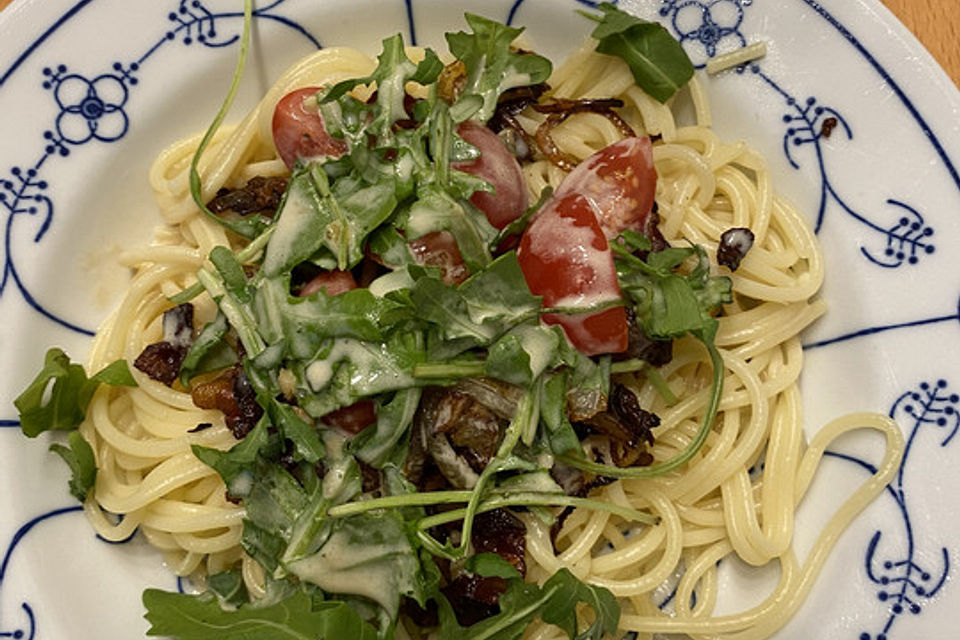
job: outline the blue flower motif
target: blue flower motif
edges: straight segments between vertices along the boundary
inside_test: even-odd
[[[56,129],[62,141],[75,145],[83,144],[93,139],[105,142],[112,142],[122,137],[127,131],[129,120],[123,108],[128,98],[128,90],[122,79],[110,74],[103,74],[91,80],[77,74],[63,76],[58,74],[53,81],[55,99],[61,111],[56,120]]]
[[[744,15],[743,7],[751,4],[753,0],[663,0],[663,5],[659,11],[662,16],[671,18],[672,26],[686,52],[696,64],[703,64],[708,59],[717,55],[746,45],[746,41],[740,30]]]

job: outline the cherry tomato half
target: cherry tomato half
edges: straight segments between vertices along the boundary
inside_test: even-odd
[[[623,231],[629,229],[639,231],[654,202],[657,177],[654,167],[651,140],[647,137],[630,137],[612,144],[585,159],[571,171],[558,188],[555,197],[561,198],[570,193],[579,193],[586,198],[608,240],[614,239]]]
[[[355,289],[357,285],[351,272],[342,270],[323,271],[304,284],[298,294],[301,297],[306,297],[315,293],[323,289],[327,295],[334,296]]]
[[[552,198],[536,216],[524,233],[517,252],[520,266],[533,293],[543,296],[545,306],[584,306],[597,304],[620,298],[621,293],[612,256],[608,243],[626,229],[640,230],[653,205],[657,178],[653,165],[652,147],[649,138],[632,137],[616,142],[585,159],[563,181]],[[621,352],[627,347],[628,335],[626,314],[624,307],[614,307],[597,313],[569,314],[544,314],[543,322],[561,325],[574,346],[588,355]]]
[[[322,422],[351,434],[357,434],[368,426],[376,421],[376,409],[375,404],[372,400],[364,399],[325,415],[321,418]]]
[[[508,224],[522,215],[529,205],[525,180],[518,162],[497,135],[487,127],[471,121],[466,121],[457,126],[457,132],[464,140],[478,149],[481,154],[479,158],[469,162],[460,162],[450,165],[455,169],[484,179],[494,187],[495,192],[477,191],[470,198],[471,203],[483,212],[491,224],[498,229],[502,229]]]
[[[468,278],[470,274],[465,265],[460,251],[453,235],[448,230],[429,233],[408,243],[415,260],[421,265],[440,267],[442,280],[449,285],[461,283]]]
[[[618,300],[621,294],[612,254],[607,241],[587,199],[578,193],[568,193],[565,197],[552,199],[536,216],[523,234],[517,253],[520,267],[532,292],[543,297],[544,306],[580,307]],[[561,325],[574,346],[587,355],[621,352],[627,347],[628,335],[625,308],[614,307],[597,313],[563,314],[543,314],[543,322]]]
[[[272,122],[273,138],[278,153],[288,168],[292,168],[298,159],[322,156],[341,157],[347,150],[347,144],[342,140],[331,137],[326,129],[322,118],[316,106],[306,107],[306,101],[321,91],[321,87],[308,87],[293,91],[282,98],[276,105]]]

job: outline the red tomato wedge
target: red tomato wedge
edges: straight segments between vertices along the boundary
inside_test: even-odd
[[[654,204],[657,176],[654,168],[651,140],[647,137],[630,137],[612,144],[587,158],[574,168],[562,182],[554,196],[559,199],[570,193],[579,193],[586,198],[608,240],[614,239],[624,230],[641,230],[644,221]]]
[[[375,403],[371,400],[365,399],[327,414],[320,418],[322,422],[351,434],[357,434],[365,428],[376,421],[376,410]]]
[[[502,229],[514,220],[520,217],[530,204],[523,175],[519,163],[496,134],[486,126],[470,121],[466,121],[457,126],[457,134],[480,151],[480,157],[470,162],[458,162],[450,165],[455,169],[484,179],[494,187],[494,192],[477,191],[470,198],[471,203],[483,212],[491,224],[498,229]]]
[[[331,137],[326,129],[321,115],[315,105],[309,108],[305,104],[308,99],[314,97],[323,88],[317,87],[308,87],[293,91],[282,98],[276,105],[272,122],[273,137],[277,152],[288,168],[292,169],[297,160],[322,156],[339,157],[348,151],[346,143],[342,140]]]
[[[376,421],[376,407],[374,401],[364,399],[332,412],[323,416],[320,421],[354,435]],[[350,271],[332,270],[322,272],[305,284],[299,293],[299,297],[305,297],[322,290],[329,296],[334,296],[355,289],[357,285]]]
[[[608,242],[627,229],[640,230],[653,205],[656,185],[650,138],[628,138],[612,144],[586,159],[566,177],[549,202],[536,215],[522,236],[518,250],[518,261],[532,293],[543,296],[544,307],[582,307],[617,300],[622,296]],[[543,322],[561,325],[574,346],[587,355],[621,352],[627,348],[628,336],[626,313],[624,307],[615,307],[596,313],[568,314],[544,314]]]
[[[354,289],[358,286],[352,275],[349,271],[337,270],[331,270],[322,272],[303,285],[298,294],[301,297],[306,297],[322,290],[329,296],[335,296]]]
[[[439,231],[429,233],[408,243],[415,260],[421,265],[439,267],[443,281],[448,285],[459,284],[470,276],[453,234],[447,231]]]
[[[519,264],[529,287],[534,294],[542,296],[545,307],[563,306],[570,307],[593,305],[620,299],[620,290],[613,259],[607,240],[586,198],[576,193],[570,193],[562,198],[554,198],[537,215],[523,234],[517,252]],[[543,322],[561,325],[574,347],[588,355],[619,352],[626,349],[628,341],[626,315],[624,307],[615,307],[596,313],[566,314],[543,314]]]

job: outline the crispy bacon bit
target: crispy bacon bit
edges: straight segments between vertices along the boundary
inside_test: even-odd
[[[733,272],[739,267],[742,260],[753,245],[755,237],[752,231],[747,228],[731,228],[722,233],[717,250],[717,260],[718,264],[726,266]]]
[[[520,572],[521,576],[525,574],[525,539],[526,529],[522,522],[508,511],[502,508],[477,515],[474,521],[474,529],[471,540],[475,553],[494,553],[502,557]],[[441,590],[450,602],[461,625],[470,625],[496,614],[499,609],[499,598],[506,588],[505,580],[498,578],[486,578],[476,575],[464,573],[455,577]]]
[[[831,116],[824,119],[822,123],[821,130],[821,136],[824,138],[830,138],[833,131],[839,123],[836,117]]]
[[[660,420],[658,416],[641,408],[635,394],[622,384],[613,384],[608,410],[593,416],[586,422],[592,429],[609,437],[610,445],[610,453],[613,463],[619,466],[647,466],[653,462],[652,456],[645,447],[654,443],[652,429],[660,425]]]
[[[163,341],[148,345],[134,361],[134,367],[148,375],[152,379],[156,380],[168,386],[176,379],[193,339],[193,306],[189,303],[184,303],[165,312],[162,321],[164,337]]]
[[[169,386],[176,380],[181,366],[186,355],[187,349],[164,341],[148,345],[134,361],[134,367],[148,375],[152,379]]]
[[[541,113],[549,114],[545,122],[538,127],[535,137],[538,147],[545,157],[558,167],[570,172],[578,163],[576,159],[560,151],[553,140],[550,131],[572,115],[586,112],[599,114],[609,119],[620,132],[626,137],[632,137],[636,135],[632,128],[613,109],[623,107],[623,102],[618,99],[553,99],[549,101],[534,105],[533,109]]]
[[[219,410],[224,413],[226,424],[236,438],[241,439],[249,433],[263,414],[263,410],[256,401],[256,395],[244,373],[242,366],[237,364],[227,373],[209,382],[198,384],[191,390],[191,396],[194,403],[198,408]]]
[[[499,96],[496,110],[487,125],[490,129],[498,134],[510,150],[520,159],[532,159],[532,150],[538,147],[536,138],[528,133],[520,124],[517,117],[524,109],[537,103],[542,94],[551,88],[545,82],[540,84],[517,87],[507,90]]]
[[[287,178],[281,177],[268,177],[256,176],[249,180],[243,187],[236,189],[221,189],[215,198],[208,203],[208,208],[215,213],[223,213],[229,211],[239,215],[244,216],[256,213],[272,216],[276,213],[288,184]]]

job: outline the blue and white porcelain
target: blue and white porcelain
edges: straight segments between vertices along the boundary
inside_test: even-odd
[[[960,122],[960,93],[918,43],[876,0],[621,0],[620,7],[663,23],[674,32],[696,64],[748,43],[765,40],[770,53],[760,61],[704,79],[715,106],[715,127],[725,139],[743,138],[766,154],[780,191],[808,212],[825,248],[829,274],[823,292],[831,311],[805,335],[806,370],[802,381],[808,434],[840,413],[865,410],[887,413],[900,423],[909,445],[896,481],[844,533],[805,605],[777,637],[834,640],[944,640],[960,637],[960,499]],[[67,470],[47,449],[49,438],[28,441],[19,434],[12,399],[36,371],[47,347],[56,343],[81,360],[93,331],[114,304],[129,275],[114,262],[120,248],[148,241],[158,220],[146,177],[148,166],[163,144],[205,128],[228,85],[241,27],[240,0],[18,0],[0,14],[0,219],[3,231],[0,322],[0,638],[35,640],[139,638],[145,630],[139,595],[146,585],[175,589],[178,582],[139,538],[110,546],[94,537],[66,486]],[[250,106],[287,64],[321,46],[346,43],[375,54],[384,35],[400,31],[409,42],[440,45],[444,31],[462,27],[464,9],[527,27],[530,42],[557,61],[592,28],[575,11],[597,3],[574,0],[259,0],[255,14],[255,49],[234,116]],[[867,437],[838,441],[801,509],[796,546],[802,555],[840,499],[870,473],[881,444]],[[776,577],[727,563],[722,570],[724,611],[749,602]]]

